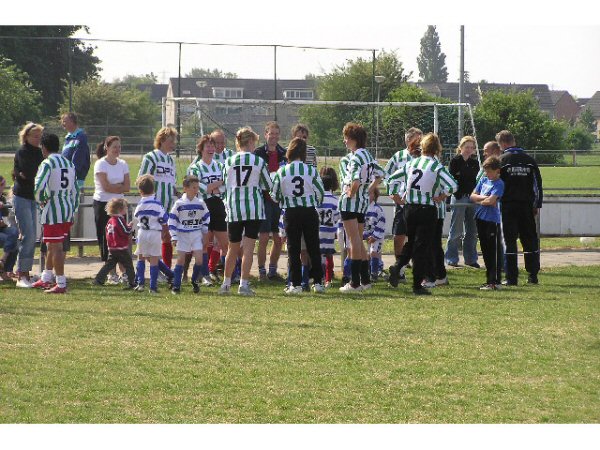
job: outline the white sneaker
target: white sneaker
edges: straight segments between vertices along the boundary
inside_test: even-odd
[[[444,279],[436,279],[435,281],[435,285],[438,286],[444,286],[449,285],[449,281],[447,277],[442,278]]]
[[[317,284],[313,284],[312,289],[315,293],[324,293],[325,291],[325,287],[321,284],[315,283]]]
[[[296,286],[290,285],[284,289],[284,294],[289,295],[299,295],[303,292],[301,286]]]
[[[229,295],[231,291],[231,286],[229,285],[222,285],[219,290],[218,293],[218,295]]]
[[[422,287],[427,288],[434,288],[437,286],[435,282],[436,281],[433,281],[423,280],[421,284]]]
[[[364,284],[366,285],[361,285],[361,290],[368,290],[372,289],[372,284]]]
[[[119,278],[119,282],[122,284],[128,284],[128,278],[126,274],[122,274]]]
[[[107,277],[107,281],[106,284],[111,285],[116,285],[120,283],[120,280],[118,275],[116,274],[111,274]]]
[[[214,284],[212,280],[209,276],[206,276],[202,278],[202,285],[207,287],[211,287]]]
[[[25,278],[21,278],[17,281],[16,286],[16,287],[21,288],[25,288],[29,289],[32,288],[32,283],[28,280]]]
[[[351,283],[347,283],[347,284],[339,288],[339,290],[340,292],[357,293],[361,291],[362,291],[362,286],[360,286],[356,288],[352,287]]]
[[[255,296],[255,292],[248,286],[241,286],[241,284],[238,288],[238,295],[245,296]]]

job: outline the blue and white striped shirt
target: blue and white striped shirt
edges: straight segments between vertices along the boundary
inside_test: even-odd
[[[208,225],[210,221],[210,214],[205,203],[197,197],[188,200],[187,194],[184,193],[181,198],[176,201],[170,212],[168,221],[169,227],[169,231],[173,240],[177,240],[178,233],[197,233],[206,234],[208,231]]]
[[[168,215],[162,206],[162,203],[153,196],[146,197],[142,197],[134,212],[134,216],[138,222],[137,226],[139,230],[149,230],[162,231],[163,224],[166,224],[168,220]]]
[[[377,240],[382,240],[385,236],[385,215],[383,209],[379,204],[374,202],[370,204],[365,217],[365,223],[363,236],[363,240],[373,237]]]
[[[335,243],[336,235],[340,222],[340,214],[338,206],[338,198],[329,191],[325,191],[322,203],[316,208],[319,216],[320,225],[319,230],[320,248],[321,254],[331,254],[335,253]]]

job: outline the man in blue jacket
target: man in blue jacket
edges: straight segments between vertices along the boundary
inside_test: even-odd
[[[62,155],[74,164],[76,171],[76,177],[79,188],[83,187],[84,182],[90,167],[90,151],[86,134],[83,129],[78,127],[77,117],[75,113],[72,112],[61,115],[61,124],[67,133],[62,151]]]

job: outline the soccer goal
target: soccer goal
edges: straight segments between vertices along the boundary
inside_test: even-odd
[[[162,124],[179,127],[181,131],[180,146],[184,154],[193,151],[197,137],[218,128],[223,130],[228,140],[228,147],[233,148],[235,132],[242,126],[250,126],[262,137],[265,124],[270,121],[276,121],[281,129],[280,145],[286,146],[291,138],[291,131],[296,123],[306,124],[310,131],[308,142],[317,148],[320,162],[327,164],[329,159],[337,159],[346,153],[342,139],[342,130],[345,123],[352,121],[362,123],[368,131],[368,148],[378,160],[387,160],[399,149],[404,148],[404,133],[411,127],[420,128],[424,133],[434,132],[440,136],[446,160],[453,154],[462,136],[469,135],[477,138],[471,105],[467,103],[399,102],[370,102],[303,100],[274,100],[227,98],[167,98],[162,101]]]

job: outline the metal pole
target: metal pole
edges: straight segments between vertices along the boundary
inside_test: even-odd
[[[72,103],[73,92],[72,65],[72,52],[71,47],[72,47],[70,38],[68,38],[67,41],[68,63],[68,70],[69,76],[68,80],[69,86],[69,112],[73,112]]]
[[[166,126],[166,97],[163,97],[162,100],[162,106],[161,111],[162,113],[161,126],[164,127]]]
[[[439,113],[437,105],[434,105],[434,133],[437,134],[439,133],[439,120],[438,113]]]
[[[458,102],[463,104],[464,92],[464,25],[461,25],[460,30],[460,67],[459,90],[459,97]],[[459,106],[458,123],[458,141],[462,140],[463,134],[463,111],[462,106]]]
[[[379,131],[380,110],[380,106],[378,105],[377,105],[376,124],[376,130],[375,151],[375,159],[379,158],[378,157],[378,153]],[[380,101],[380,93],[381,83],[378,83],[378,87],[377,100],[378,104]]]
[[[274,45],[274,100],[277,100],[277,45]],[[277,106],[275,103],[274,108],[274,121],[277,121]]]
[[[177,105],[177,131],[178,133],[177,138],[176,157],[179,158],[180,153],[181,131],[180,103],[178,100]],[[179,52],[178,75],[178,97],[181,97],[181,62],[182,48],[182,44],[180,41],[179,46]]]
[[[374,102],[375,100],[375,90],[376,58],[376,50],[373,50],[372,53],[372,97],[371,101]],[[371,136],[373,132],[373,122],[375,122],[375,108],[373,108],[372,111],[372,119],[370,129]]]

